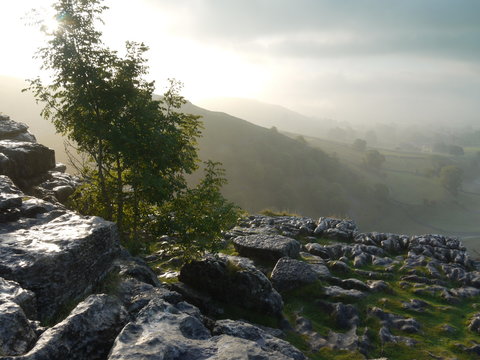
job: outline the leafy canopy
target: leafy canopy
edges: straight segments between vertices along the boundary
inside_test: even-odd
[[[45,84],[38,78],[30,81],[30,88],[38,100],[44,103],[42,115],[53,122],[58,132],[65,136],[76,145],[77,151],[87,156],[87,161],[79,170],[86,181],[73,198],[72,205],[84,213],[98,215],[110,220],[116,221],[123,237],[127,242],[154,239],[160,230],[188,238],[192,243],[196,237],[217,239],[220,230],[235,217],[236,208],[221,196],[220,188],[225,179],[215,163],[208,163],[204,181],[195,189],[188,189],[185,176],[197,169],[198,160],[196,139],[200,136],[201,124],[198,116],[183,113],[178,110],[186,102],[179,94],[181,85],[173,80],[161,100],[153,100],[154,82],[145,81],[148,69],[145,53],[148,49],[143,43],[126,42],[126,55],[122,57],[103,43],[97,25],[101,23],[101,15],[106,8],[100,0],[58,0],[54,5],[59,26],[54,32],[46,33],[48,40],[45,46],[39,49],[37,56],[43,63],[43,67],[51,76],[51,83]],[[186,216],[194,216],[190,229],[172,222],[168,226],[159,226],[159,219],[181,211],[176,217],[187,223]],[[220,211],[225,216],[215,217],[216,223],[209,228],[195,221],[199,209],[192,199],[202,200],[201,210],[206,212],[203,221],[208,221]],[[204,241],[195,249],[201,251],[213,248],[213,244]]]

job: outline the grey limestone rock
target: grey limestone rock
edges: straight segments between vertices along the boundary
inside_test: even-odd
[[[474,314],[469,323],[468,328],[470,331],[475,332],[480,334],[480,313],[476,313],[478,314]]]
[[[47,177],[47,172],[55,167],[55,158],[54,151],[40,144],[29,142],[20,142],[4,140],[0,142],[0,175],[5,175],[11,178],[14,183],[22,189],[28,189],[36,183],[40,183],[42,178]]]
[[[276,261],[282,257],[287,257],[296,258],[299,256],[300,248],[300,243],[294,239],[280,235],[261,234],[257,235],[240,236],[233,239],[233,243],[235,248],[241,256],[264,258],[272,261]]]
[[[220,323],[215,332],[220,335],[213,336],[203,324],[198,315],[188,304],[179,303],[175,306],[160,299],[153,299],[147,306],[142,309],[136,319],[125,327],[117,338],[108,358],[110,360],[148,359],[153,360],[188,360],[213,359],[217,360],[238,359],[277,359],[281,360],[294,359],[303,359],[294,348],[279,340],[275,340],[269,337],[259,329],[241,323],[237,326],[232,322]],[[223,331],[233,335],[221,334]],[[258,338],[253,341],[248,338]]]
[[[422,313],[426,311],[426,309],[430,307],[430,306],[427,302],[417,299],[412,299],[408,302],[403,302],[402,304],[402,308],[413,311]]]
[[[349,329],[360,324],[360,320],[359,313],[355,305],[349,304],[345,304],[341,302],[333,303],[322,301],[318,301],[317,303],[325,312],[329,313],[332,318],[335,322],[337,326],[343,329]]]
[[[363,292],[358,290],[349,289],[345,289],[341,287],[337,286],[326,286],[325,288],[324,286],[325,295],[331,298],[336,299],[359,300],[365,297],[367,295]]]
[[[98,360],[105,359],[117,335],[125,324],[127,319],[127,313],[116,298],[105,295],[92,295],[80,303],[66,319],[44,332],[35,345],[28,353],[14,359],[25,360],[62,360],[66,359],[73,360]],[[13,360],[13,358],[5,358],[5,360]]]
[[[8,140],[30,142],[36,142],[35,138],[32,134],[28,132],[28,126],[23,123],[16,122],[12,120],[8,116],[4,115],[0,115],[0,140]]]
[[[390,285],[386,282],[382,280],[367,280],[367,284],[372,292],[382,292],[391,291]]]
[[[6,301],[8,302],[0,303],[0,355],[6,355],[15,356],[24,354],[32,347],[37,338],[34,328],[27,318],[21,307],[15,303]]]
[[[318,275],[313,269],[311,265],[305,262],[285,257],[277,261],[270,278],[275,289],[281,292],[291,290],[307,284],[313,283],[318,280]]]
[[[379,331],[379,337],[381,342],[384,343],[403,343],[408,346],[412,347],[413,346],[417,343],[414,339],[408,337],[398,336],[393,335],[389,329],[385,326],[384,327],[383,325]]]
[[[266,348],[270,350],[279,352],[284,355],[296,360],[302,360],[306,358],[300,351],[288,343],[269,334],[258,327],[241,321],[225,320],[220,320],[215,323],[215,326],[212,331],[212,335],[227,335],[252,341],[263,344],[262,347]]]
[[[421,327],[419,322],[412,318],[406,318],[402,316],[383,311],[383,310],[377,307],[373,307],[369,312],[369,314],[375,316],[381,320],[384,326],[388,328],[394,327],[394,328],[410,333],[418,333]]]
[[[37,314],[36,313],[36,299],[35,294],[31,291],[21,288],[17,282],[6,280],[0,277],[0,304],[12,302],[20,306],[27,316],[31,319],[35,319]]]
[[[283,307],[283,302],[278,292],[274,289],[266,276],[252,265],[251,260],[242,257],[226,256],[221,257],[208,257],[199,261],[193,261],[183,266],[180,272],[179,280],[197,290],[208,294],[220,301],[227,303],[233,303],[248,309],[253,309],[257,311],[264,311],[271,314],[279,314]]]
[[[37,298],[38,316],[43,320],[51,317],[65,304],[79,298],[88,292],[96,282],[104,276],[114,258],[119,252],[118,236],[115,224],[96,217],[83,217],[68,211],[63,211],[63,215],[51,219],[43,214],[33,219],[27,219],[14,224],[0,228],[0,277],[17,282],[23,288],[34,292]]]

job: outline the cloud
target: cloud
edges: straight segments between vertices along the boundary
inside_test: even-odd
[[[149,0],[151,4],[168,13],[174,14],[178,21],[173,30],[179,34],[196,37],[199,41],[217,43],[223,46],[229,45],[254,52],[262,51],[276,56],[295,57],[330,57],[363,56],[398,53],[427,56],[435,56],[475,60],[480,53],[480,22],[477,17],[480,12],[480,2],[475,0],[412,0],[392,1],[370,0],[298,0],[294,1],[284,0],[177,0],[173,2],[168,0]]]

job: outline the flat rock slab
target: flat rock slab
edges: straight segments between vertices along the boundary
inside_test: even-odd
[[[280,235],[266,234],[259,234],[257,235],[241,236],[233,239],[234,247],[241,256],[261,258],[268,260],[275,261],[283,257],[297,258],[299,256],[300,248],[300,243],[295,239]]]
[[[50,318],[64,305],[84,295],[105,273],[119,250],[119,246],[116,225],[97,217],[84,217],[64,210],[64,214],[50,221],[29,222],[25,220],[26,225],[22,228],[5,226],[0,229],[0,277],[17,282],[23,288],[34,292],[37,298],[38,316],[43,320]]]
[[[358,290],[350,289],[348,289],[348,290],[338,286],[326,286],[325,288],[324,286],[325,295],[329,297],[337,299],[354,300],[359,300],[365,297],[367,295],[363,292]]]
[[[302,286],[308,284],[316,282],[318,279],[317,273],[313,270],[312,265],[305,262],[285,257],[278,261],[273,270],[270,278],[275,289],[281,292],[291,290]]]

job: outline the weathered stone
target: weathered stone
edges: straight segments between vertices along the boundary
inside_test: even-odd
[[[25,222],[18,229],[7,227],[0,229],[0,277],[18,282],[22,288],[30,290],[36,294],[39,315],[42,320],[52,317],[61,307],[87,293],[97,281],[103,277],[119,250],[118,237],[115,224],[96,217],[83,217],[69,212],[50,221],[48,217]]]
[[[47,172],[55,167],[55,160],[54,151],[40,144],[28,142],[17,142],[5,140],[0,142],[0,154],[4,154],[0,158],[0,174],[6,175],[11,178],[16,185],[23,189],[27,189],[40,179],[46,176]]]
[[[358,279],[352,278],[348,278],[350,279],[346,279],[342,280],[341,285],[343,288],[352,289],[358,290],[366,292],[366,291],[370,291],[370,287],[362,281]]]
[[[371,256],[365,253],[362,253],[356,256],[355,257],[353,261],[353,266],[356,267],[362,267],[367,265],[371,260]]]
[[[15,356],[25,354],[32,346],[37,338],[34,330],[21,307],[15,303],[11,302],[0,303],[0,355],[6,355]]]
[[[280,235],[259,234],[259,235],[240,236],[232,240],[235,248],[242,256],[263,258],[268,260],[275,261],[283,257],[297,258],[299,256],[300,244],[297,240]]]
[[[475,332],[480,334],[480,313],[478,313],[474,315],[470,321],[468,328],[470,331]]]
[[[326,286],[325,288],[324,286],[325,295],[332,298],[337,299],[355,300],[359,300],[365,297],[367,295],[366,294],[362,292],[357,290],[345,289],[338,286]]]
[[[383,343],[403,343],[408,346],[412,347],[413,346],[417,343],[414,339],[406,337],[398,336],[394,336],[387,327],[383,326],[380,330],[379,333],[380,341]]]
[[[281,292],[291,290],[307,284],[313,283],[318,280],[318,274],[312,269],[311,265],[305,262],[285,257],[278,261],[273,270],[270,278],[275,289]]]
[[[149,284],[133,278],[122,279],[115,290],[115,293],[122,302],[123,306],[127,309],[130,314],[136,314],[154,298],[159,298],[169,302],[170,303],[175,304],[183,300],[182,296],[178,293],[165,288],[166,287],[155,287]]]
[[[420,330],[420,325],[415,319],[411,318],[405,318],[399,315],[386,312],[381,309],[377,307],[373,307],[375,308],[370,309],[369,314],[375,316],[381,320],[385,326],[389,328],[393,327],[400,330],[411,333],[418,333]]]
[[[37,314],[36,313],[36,299],[35,294],[31,291],[21,288],[17,282],[6,280],[0,277],[0,304],[8,302],[12,302],[20,306],[27,316],[31,319],[35,319]]]
[[[81,302],[65,320],[44,332],[33,348],[27,354],[14,359],[25,360],[58,360],[62,359],[77,360],[98,360],[105,359],[111,347],[116,336],[126,323],[127,313],[117,299],[106,295],[91,295],[85,301]]]
[[[253,309],[257,311],[263,311],[272,314],[279,314],[283,307],[283,302],[280,295],[272,286],[268,278],[256,268],[250,260],[240,257],[225,256],[218,258],[208,257],[200,261],[193,261],[183,266],[180,273],[179,280],[199,291],[207,293],[216,299],[223,302],[236,304],[247,309]]]
[[[350,272],[350,269],[348,265],[341,261],[337,260],[335,261],[329,261],[327,264],[332,271],[336,271],[344,273],[346,273]]]
[[[322,307],[325,312],[329,313],[332,318],[335,322],[337,326],[343,329],[349,329],[360,324],[360,319],[359,314],[357,308],[353,305],[349,304],[345,304],[341,302],[335,303],[330,303],[323,301],[316,302]]]
[[[408,302],[403,302],[402,304],[402,308],[413,311],[424,313],[429,306],[430,305],[426,302],[418,299],[412,299]]]
[[[300,351],[287,342],[277,338],[269,334],[260,328],[241,321],[225,320],[220,320],[215,323],[215,326],[212,331],[212,335],[227,335],[252,341],[262,344],[262,348],[264,348],[281,353],[289,358],[297,360],[302,360],[306,358]]]
[[[0,140],[9,140],[27,142],[36,142],[35,138],[32,134],[28,132],[28,126],[23,123],[16,122],[12,120],[7,116],[3,115],[0,115]]]
[[[367,284],[371,290],[371,291],[376,292],[382,292],[391,291],[390,285],[384,281],[382,280],[369,280],[368,279]]]
[[[330,254],[327,249],[323,246],[317,243],[309,243],[305,245],[305,247],[309,253],[320,257],[324,259],[330,259]]]
[[[109,360],[149,359],[154,360],[179,360],[214,359],[218,360],[237,359],[282,359],[302,359],[294,349],[283,342],[278,347],[280,340],[273,340],[259,330],[250,328],[242,323],[233,331],[231,325],[217,328],[239,335],[243,335],[247,338],[256,334],[261,336],[255,341],[229,335],[222,335],[212,336],[208,329],[203,325],[198,315],[188,304],[180,303],[174,306],[160,299],[153,299],[148,305],[141,310],[135,321],[127,324],[116,340],[109,356]],[[283,355],[282,351],[286,351],[287,355]]]

